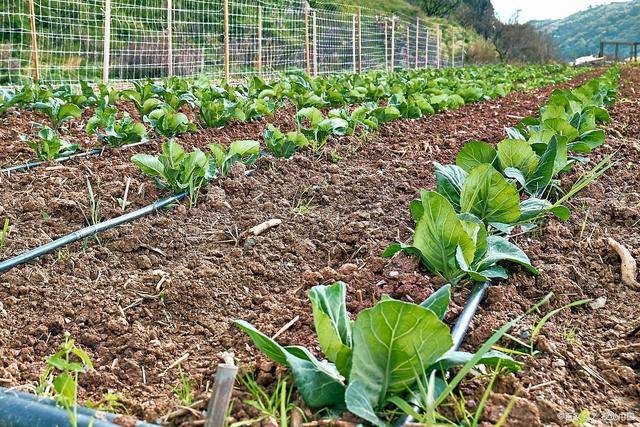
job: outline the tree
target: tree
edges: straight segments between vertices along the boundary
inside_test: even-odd
[[[418,0],[418,4],[425,13],[430,16],[441,17],[446,17],[461,4],[461,0]]]

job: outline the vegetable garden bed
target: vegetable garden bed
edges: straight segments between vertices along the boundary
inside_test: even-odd
[[[257,355],[240,332],[229,327],[232,319],[248,320],[271,334],[298,315],[300,319],[278,338],[281,343],[302,344],[315,348],[307,294],[310,285],[340,279],[349,284],[347,306],[352,314],[366,308],[383,293],[419,303],[443,282],[420,271],[416,260],[401,256],[387,262],[379,256],[390,242],[407,239],[413,224],[406,206],[420,188],[434,188],[431,160],[450,164],[464,143],[473,138],[495,143],[504,137],[504,127],[533,112],[549,97],[550,87],[461,108],[415,121],[400,120],[386,125],[362,142],[350,137],[331,143],[326,152],[336,151],[333,160],[296,156],[290,161],[260,159],[249,177],[238,164],[221,183],[209,185],[194,208],[183,207],[101,235],[99,244],[91,240],[0,275],[0,294],[6,326],[0,333],[0,377],[7,386],[36,382],[46,356],[56,349],[67,329],[91,355],[97,369],[82,377],[83,397],[99,398],[108,387],[122,393],[131,412],[150,420],[168,413],[177,405],[170,388],[178,382],[177,371],[166,369],[183,354],[190,353],[182,363],[197,391],[203,391],[215,368],[218,352],[232,348],[245,367],[257,360],[259,383],[273,383],[277,368]],[[493,330],[519,314],[552,289],[557,295],[553,308],[584,297],[608,297],[603,309],[580,308],[577,314],[560,314],[544,329],[538,346],[544,354],[528,360],[524,373],[500,377],[485,417],[495,422],[512,394],[521,389],[509,426],[554,422],[570,412],[588,409],[593,414],[637,412],[638,334],[626,336],[638,314],[637,307],[624,303],[638,299],[638,290],[620,287],[617,258],[604,243],[609,236],[628,245],[637,257],[640,244],[634,225],[639,219],[638,178],[638,69],[624,69],[621,82],[621,100],[612,110],[612,134],[593,159],[619,147],[624,157],[619,165],[571,202],[573,215],[567,224],[551,219],[536,240],[518,239],[542,274],[536,279],[523,274],[512,275],[507,286],[492,287],[466,344],[473,351]],[[129,162],[130,153],[114,151],[107,155],[0,179],[3,217],[9,217],[15,226],[6,247],[13,255],[83,226],[89,212],[84,175],[88,175],[99,200],[103,219],[118,215],[126,176],[132,176],[130,200],[136,208],[162,197]],[[245,124],[181,137],[185,146],[203,146],[211,135],[224,142],[237,139],[258,139],[263,125]],[[283,224],[259,237],[247,237],[243,231],[270,218],[283,218]],[[447,322],[453,321],[464,300],[464,291],[456,294]],[[292,126],[291,112],[279,111],[274,122],[283,127]],[[462,389],[479,399],[483,385],[470,381]],[[236,405],[235,418],[255,417],[248,407]],[[159,147],[154,142],[142,151],[155,154]],[[564,178],[565,187],[578,177],[574,174]],[[581,76],[572,83],[582,82],[593,76]]]

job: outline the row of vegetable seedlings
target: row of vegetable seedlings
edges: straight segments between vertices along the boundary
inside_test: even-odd
[[[271,115],[288,100],[298,109],[330,107],[387,100],[388,109],[376,117],[377,122],[368,122],[367,127],[376,128],[379,122],[399,117],[415,118],[448,108],[457,108],[465,103],[505,95],[513,90],[525,89],[563,80],[574,74],[564,67],[554,66],[518,68],[504,66],[479,69],[449,70],[437,70],[429,69],[391,73],[376,72],[315,78],[311,79],[301,75],[291,75],[268,83],[256,76],[245,85],[232,86],[224,82],[220,85],[213,85],[207,80],[191,80],[175,77],[166,79],[161,83],[133,81],[133,89],[120,91],[103,84],[97,85],[97,92],[86,82],[81,82],[81,92],[76,94],[68,84],[57,88],[32,84],[27,85],[17,92],[0,89],[0,116],[11,107],[20,107],[43,112],[49,117],[52,127],[44,127],[35,135],[22,137],[41,161],[70,158],[80,149],[80,145],[67,142],[58,133],[66,122],[81,117],[82,109],[97,106],[95,114],[87,123],[85,129],[89,135],[96,135],[102,143],[110,147],[134,146],[147,141],[147,132],[143,123],[137,122],[126,111],[118,118],[117,102],[124,99],[132,102],[141,117],[150,124],[159,136],[171,137],[197,129],[197,125],[179,110],[186,106],[197,109],[202,127],[222,127],[232,119],[244,121]],[[286,136],[290,145],[312,144],[315,151],[322,147],[315,140],[305,142],[300,133]],[[37,166],[36,161],[25,165],[5,168],[5,172]],[[348,110],[336,112],[338,118],[347,118]],[[315,111],[307,117],[311,122],[319,117]],[[91,150],[80,155],[100,154],[99,150]]]
[[[576,154],[586,154],[604,142],[604,133],[595,123],[610,120],[605,107],[615,100],[619,69],[613,68],[604,75],[574,90],[555,90],[537,118],[527,117],[516,126],[507,130],[508,137],[495,147],[479,141],[468,143],[458,154],[455,165],[436,165],[436,191],[422,191],[420,199],[412,201],[410,209],[416,225],[411,245],[392,244],[383,255],[389,257],[400,251],[419,257],[427,270],[446,279],[452,284],[487,281],[507,277],[507,271],[500,263],[506,261],[522,265],[533,274],[538,274],[525,253],[508,239],[516,226],[528,230],[539,225],[545,214],[552,213],[566,221],[570,212],[562,204],[612,166],[610,155],[595,166],[563,195],[556,181],[559,175],[570,170],[575,162],[588,163],[587,159]],[[346,410],[375,425],[385,426],[393,414],[399,411],[415,416],[416,411],[406,400],[418,396],[419,406],[429,410],[435,422],[435,410],[452,390],[452,383],[447,384],[434,373],[460,365],[497,365],[516,372],[522,364],[499,352],[488,352],[489,345],[476,355],[452,350],[453,342],[449,328],[441,321],[449,306],[451,285],[445,286],[419,305],[384,297],[371,308],[362,310],[352,322],[346,309],[346,284],[338,283],[331,286],[315,286],[309,293],[318,341],[326,360],[318,360],[308,349],[297,346],[284,347],[240,319],[234,323],[249,335],[257,347],[269,358],[290,368],[299,391],[310,408],[337,413]]]
[[[612,77],[613,71],[603,78],[595,80],[573,92],[567,91],[554,92],[548,106],[544,107],[538,120],[529,118],[508,132],[520,142],[518,147],[500,143],[497,150],[485,144],[475,143],[467,145],[458,156],[457,165],[437,166],[437,192],[423,193],[421,201],[412,203],[411,210],[417,223],[413,246],[392,245],[386,253],[387,257],[400,250],[420,255],[428,269],[449,279],[453,284],[466,279],[481,280],[506,276],[506,271],[496,262],[506,260],[522,263],[534,271],[525,254],[505,238],[494,233],[508,234],[516,225],[533,227],[544,212],[553,212],[560,216],[567,215],[561,204],[565,197],[553,204],[547,200],[533,197],[519,203],[519,221],[501,222],[487,213],[516,217],[511,202],[511,212],[494,210],[495,204],[503,205],[502,199],[495,199],[497,194],[477,192],[475,186],[489,190],[499,181],[498,187],[507,192],[495,173],[472,179],[477,168],[491,166],[510,185],[514,185],[522,192],[531,194],[532,183],[542,181],[537,190],[553,188],[553,178],[558,172],[542,173],[556,163],[557,158],[564,158],[565,171],[573,162],[585,160],[567,154],[567,148],[573,151],[589,151],[602,143],[605,135],[595,127],[595,121],[609,119],[600,99],[610,102],[613,98],[612,85],[605,90],[604,80]],[[390,402],[402,409],[408,408],[400,395],[416,380],[415,360],[423,367],[430,366],[430,373],[461,363],[500,364],[516,371],[521,365],[505,355],[494,352],[473,355],[450,351],[452,338],[443,333],[441,318],[446,312],[450,298],[450,287],[446,286],[423,303],[421,307],[385,298],[370,311],[368,321],[359,322],[362,312],[352,325],[344,308],[345,284],[337,284],[330,287],[317,287],[312,290],[312,305],[321,346],[332,363],[320,362],[309,352],[299,347],[281,348],[247,324],[238,322],[267,354],[276,361],[289,364],[299,385],[304,384],[300,390],[310,407],[344,407],[372,423],[383,423],[376,414]],[[368,347],[378,332],[381,319],[394,314],[399,329],[407,328],[407,340],[393,343],[402,359],[410,356],[413,379],[406,369],[393,369],[401,376],[381,377],[376,370],[382,361],[370,359],[357,363],[356,354],[383,354]],[[435,344],[425,340],[421,332],[419,346],[412,346],[417,354],[406,354],[407,343],[415,343],[415,331],[430,331],[437,328],[437,350],[429,353],[433,364],[426,364],[422,351]],[[187,167],[201,155],[181,152],[180,146],[169,140],[162,155],[183,158]],[[447,247],[447,259],[434,257],[429,246],[446,240],[456,242],[454,253]],[[482,262],[475,263],[468,261],[469,240],[462,237],[461,228],[474,243],[473,259],[481,258]],[[370,366],[372,372],[349,375],[355,366]],[[224,156],[225,162],[218,166],[222,172],[236,154]],[[594,177],[606,170],[602,163],[592,171]],[[480,194],[473,203],[462,202],[472,193]],[[384,385],[382,390],[365,382],[367,378]],[[321,401],[327,396],[339,396],[338,401]],[[538,158],[536,163],[525,146],[529,147]],[[297,367],[306,372],[305,377],[298,377]],[[436,230],[435,234],[424,236],[424,230]],[[440,381],[438,390],[451,388]],[[457,194],[459,215],[454,208],[457,187]],[[538,207],[537,215],[530,217],[534,205]],[[367,323],[377,325],[375,330],[366,328]],[[452,237],[443,233],[452,230],[456,233]],[[484,206],[481,211],[466,208]],[[438,402],[447,395],[438,393]],[[541,195],[551,193],[545,190],[535,193]],[[575,132],[570,131],[566,123],[574,127]],[[453,178],[446,172],[457,172]],[[183,175],[170,173],[178,179]],[[438,381],[431,375],[433,384]]]

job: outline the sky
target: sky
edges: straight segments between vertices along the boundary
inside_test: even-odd
[[[592,6],[614,2],[611,0],[491,0],[499,20],[506,22],[520,9],[519,22],[523,23],[535,19],[561,19],[579,11],[584,10]]]

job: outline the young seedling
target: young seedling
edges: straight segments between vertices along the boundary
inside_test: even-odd
[[[65,331],[65,339],[59,351],[48,358],[46,362],[47,366],[41,375],[36,391],[37,396],[51,397],[62,407],[66,410],[69,416],[71,425],[77,427],[78,387],[79,376],[89,370],[93,369],[92,363],[88,354],[75,345],[75,341],[71,339],[69,333]]]
[[[221,145],[216,143],[207,145],[210,150],[211,150],[217,171],[218,175],[223,176],[227,175],[232,165],[237,162],[240,162],[246,165],[251,165],[260,157],[260,146],[258,141],[250,140],[241,140],[231,143],[228,150]]]
[[[75,118],[81,117],[82,113],[81,109],[77,105],[70,103],[65,103],[62,99],[56,98],[50,98],[45,102],[37,102],[33,105],[33,109],[44,112],[49,118],[54,129],[56,129],[62,124]]]
[[[180,402],[182,406],[186,407],[190,407],[193,403],[193,395],[191,387],[189,375],[185,374],[179,363],[177,366],[179,372],[180,378],[180,385],[172,388],[172,391],[176,397]]]
[[[70,143],[60,137],[56,132],[56,131],[48,127],[44,127],[37,133],[37,140],[31,139],[27,136],[21,135],[20,139],[35,151],[38,158],[42,160],[52,160],[62,156],[67,156],[73,154],[79,149],[79,145]]]
[[[87,122],[85,129],[89,135],[96,135],[100,141],[114,147],[115,147],[147,141],[147,134],[145,126],[141,123],[136,123],[127,112],[124,112],[121,119],[117,119],[117,109],[109,107],[97,108],[95,115]]]
[[[127,408],[123,402],[122,404],[123,396],[112,391],[113,390],[108,390],[102,397],[99,401],[95,402],[87,399],[86,407],[92,409],[99,411],[114,413],[121,413],[128,414],[129,412]]]
[[[150,124],[159,135],[167,137],[172,137],[187,132],[195,132],[197,128],[196,124],[189,121],[188,117],[184,113],[178,112],[173,108],[167,104],[160,104],[157,108],[152,111],[149,115],[144,117],[144,120]]]
[[[294,411],[299,412],[302,417],[306,418],[303,410],[292,402],[293,385],[288,384],[288,377],[278,375],[274,389],[270,392],[258,384],[253,374],[248,372],[239,379],[243,387],[252,397],[241,402],[252,407],[261,413],[259,417],[245,422],[252,424],[257,424],[267,420],[282,427],[288,426],[291,415]]]

